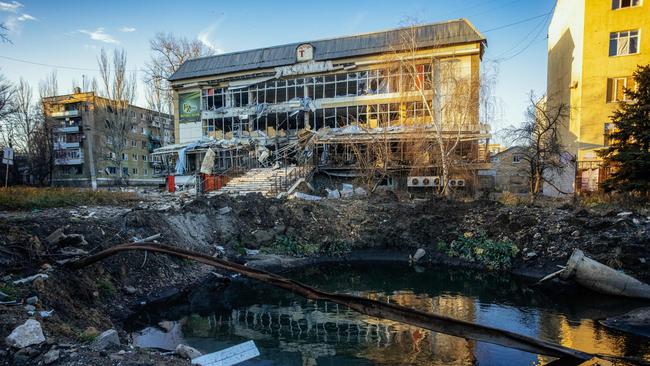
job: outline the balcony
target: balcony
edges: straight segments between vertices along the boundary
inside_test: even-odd
[[[68,126],[55,128],[54,131],[56,133],[77,133],[81,130],[80,129],[79,125],[74,125],[72,126]]]
[[[54,150],[58,150],[71,149],[78,148],[80,147],[80,143],[78,142],[55,142],[54,145]]]
[[[64,117],[77,117],[80,115],[79,110],[69,110],[67,111],[52,112],[51,114],[51,117],[59,118]]]
[[[55,158],[55,165],[76,165],[83,164],[84,154],[82,149],[76,148],[78,149],[59,150]]]

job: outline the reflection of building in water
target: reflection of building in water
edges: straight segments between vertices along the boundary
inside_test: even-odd
[[[281,339],[278,348],[287,352],[300,352],[304,365],[315,365],[318,357],[333,356],[338,352],[365,358],[377,364],[393,365],[398,364],[439,365],[470,365],[474,363],[474,343],[458,338],[391,321],[364,316],[342,306],[324,302],[294,303],[288,306],[255,305],[231,311],[230,317],[214,315],[207,318],[191,318],[185,331],[186,336],[209,337],[224,332],[255,340]],[[381,292],[361,295],[426,311],[432,311],[468,321],[474,320],[474,299],[456,296],[429,297],[404,291],[387,296]],[[211,325],[206,330],[206,323]]]
[[[622,356],[629,352],[625,336],[610,332],[604,327],[598,324],[594,320],[582,319],[579,321],[572,321],[563,316],[545,314],[540,317],[540,322],[541,338],[561,344],[563,346],[594,354],[606,354],[618,356]],[[540,364],[545,364],[552,360],[551,358],[540,356]]]

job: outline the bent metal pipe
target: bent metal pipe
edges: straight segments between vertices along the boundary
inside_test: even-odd
[[[594,355],[508,331],[409,308],[397,305],[351,295],[325,292],[293,280],[282,277],[275,274],[192,251],[161,244],[147,242],[118,245],[68,264],[75,269],[80,269],[111,256],[121,252],[137,250],[161,253],[181,258],[189,259],[242,275],[292,292],[312,300],[323,300],[346,306],[358,312],[366,315],[404,323],[433,331],[467,339],[494,344],[527,352],[540,354],[559,358],[568,364],[577,364],[595,357]]]

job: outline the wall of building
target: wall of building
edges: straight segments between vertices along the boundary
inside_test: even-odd
[[[65,96],[52,97],[44,100],[47,121],[57,128],[71,124],[61,112],[67,109],[72,111],[77,110],[73,119],[80,131],[73,134],[79,137],[78,149],[82,152],[83,158],[78,165],[76,160],[63,159],[55,165],[53,184],[67,186],[92,186],[93,179],[97,185],[113,185],[119,176],[115,162],[109,160],[110,151],[107,147],[108,128],[104,122],[111,117],[106,111],[98,107],[98,98],[92,93],[78,93]],[[131,110],[134,128],[128,135],[122,168],[126,170],[125,178],[128,184],[157,184],[161,182],[160,178],[154,176],[154,165],[150,157],[154,148],[173,142],[172,116],[133,106]],[[55,141],[70,139],[71,133],[60,130],[54,135]]]
[[[618,103],[608,101],[608,78],[631,77],[638,65],[650,64],[650,4],[645,0],[640,1],[640,6],[612,10],[612,1],[594,0],[558,0],[552,21],[549,27],[547,92],[551,106],[555,103],[567,103],[570,107],[570,121],[562,133],[563,141],[569,152],[576,156],[577,164],[573,188],[579,190],[594,190],[598,188],[598,183],[604,176],[596,151],[605,147],[605,126]],[[610,32],[640,30],[639,53],[619,56],[609,56]],[[567,184],[566,176],[562,178],[562,184]]]

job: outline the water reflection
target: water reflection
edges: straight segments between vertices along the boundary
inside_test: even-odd
[[[246,364],[285,365],[500,365],[541,365],[553,359],[479,342],[474,342],[398,323],[365,316],[331,303],[309,301],[286,292],[248,281],[232,283],[226,293],[194,309],[186,319],[182,335],[189,344],[207,352],[214,351],[250,339],[256,340],[262,356]],[[592,319],[618,314],[637,307],[639,303],[617,299],[612,300],[586,294],[557,299],[532,290],[515,279],[504,276],[463,270],[426,268],[421,274],[405,266],[388,265],[372,266],[329,266],[292,274],[295,279],[321,288],[345,292],[505,329],[559,343],[566,346],[594,353],[634,356],[650,360],[650,345],[647,339],[627,335],[604,328]]]

